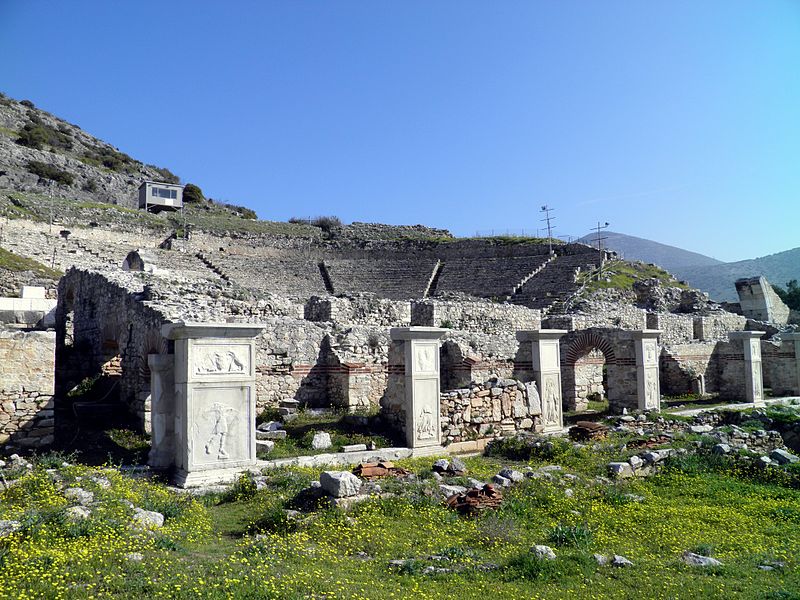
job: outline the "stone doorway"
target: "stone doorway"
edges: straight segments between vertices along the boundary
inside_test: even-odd
[[[600,334],[592,332],[582,332],[574,339],[564,346],[562,371],[563,375],[562,390],[565,410],[572,411],[583,411],[587,409],[590,400],[607,401],[609,393],[609,367],[616,364],[616,354],[610,342]]]

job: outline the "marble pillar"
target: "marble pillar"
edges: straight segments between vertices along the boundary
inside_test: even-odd
[[[404,366],[404,391],[405,433],[408,447],[415,449],[426,448],[437,449],[441,447],[440,388],[440,340],[447,330],[431,327],[403,327],[390,329],[391,340],[403,344]]]
[[[743,347],[744,371],[745,386],[744,393],[746,401],[759,405],[764,405],[764,398],[762,372],[761,345],[760,338],[767,332],[759,331],[737,331],[729,333],[729,339],[733,342],[740,341]]]
[[[541,400],[542,412],[541,418],[544,433],[563,431],[562,385],[561,378],[559,339],[568,331],[552,329],[517,331],[517,338],[520,342],[532,344],[532,367]]]
[[[174,355],[164,354],[149,354],[148,360],[151,376],[151,448],[148,461],[149,465],[158,469],[170,467],[173,463],[175,454],[174,443],[175,433],[174,429],[175,409],[174,380]]]
[[[636,361],[637,391],[637,409],[642,410],[660,410],[660,385],[659,362],[660,351],[657,339],[662,332],[658,330],[643,330],[632,332],[634,342]]]
[[[175,482],[182,488],[234,480],[240,472],[254,466],[256,461],[255,436],[255,338],[262,330],[262,326],[251,324],[187,323],[170,323],[162,326],[162,336],[174,341],[174,394],[175,398],[174,439],[174,465],[176,469]]]

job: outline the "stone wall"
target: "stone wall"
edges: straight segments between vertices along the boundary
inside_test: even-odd
[[[361,294],[349,297],[322,296],[313,296],[306,302],[304,313],[305,319],[317,322],[326,321],[344,324],[352,324],[382,326],[386,327],[407,326],[411,324],[411,304],[407,301],[400,301],[380,298],[370,294]]]
[[[472,383],[469,387],[441,393],[442,441],[446,444],[485,438],[493,438],[511,434],[521,430],[527,431],[536,430],[540,422],[541,404],[537,396],[529,394],[527,385],[512,379],[492,379],[483,383]]]
[[[715,353],[718,342],[695,342],[684,344],[677,344],[662,348],[660,360],[660,374],[662,395],[680,395],[692,393],[696,393],[696,382],[699,376],[703,376],[706,394],[719,391],[720,385],[719,360]]]
[[[774,323],[782,325],[787,323],[790,314],[790,310],[775,292],[764,276],[750,278],[738,279],[735,283],[736,290],[739,298],[739,302],[743,315],[754,320]]]
[[[7,444],[30,448],[39,448],[52,444],[54,437],[54,409],[55,333],[51,331],[15,331],[0,329],[0,446]]]
[[[743,316],[726,312],[722,312],[709,315],[694,317],[694,338],[702,341],[727,340],[729,331],[743,331],[746,327],[747,319]]]
[[[694,338],[694,317],[691,315],[666,313],[647,313],[646,318],[647,328],[661,330],[660,340],[663,345],[668,345],[686,343],[691,342]]]
[[[425,299],[411,302],[411,325],[418,326],[445,327],[457,330],[495,334],[512,334],[519,330],[533,330],[541,328],[541,311],[521,306],[469,299],[455,300]]]
[[[795,340],[787,341],[761,341],[761,347],[763,366],[763,382],[765,388],[771,388],[772,396],[783,396],[800,395],[800,373],[798,373],[798,363],[795,354]]]

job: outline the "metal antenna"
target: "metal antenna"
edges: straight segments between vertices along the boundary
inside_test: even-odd
[[[552,235],[553,228],[550,222],[556,219],[549,214],[554,211],[547,205],[543,205],[540,210],[541,212],[545,213],[545,218],[539,220],[542,221],[546,221],[547,225],[548,234],[548,238],[549,254],[553,256],[553,250],[552,245],[553,233]]]

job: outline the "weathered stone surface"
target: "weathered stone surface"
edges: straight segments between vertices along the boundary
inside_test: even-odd
[[[0,520],[0,539],[13,533],[21,529],[22,525],[19,521],[13,520]]]
[[[704,567],[712,567],[721,566],[722,564],[719,560],[687,551],[682,556],[682,560],[687,564],[691,566]]]
[[[332,442],[330,434],[326,432],[316,432],[312,440],[312,448],[317,450],[330,448],[332,446]]]
[[[612,560],[611,565],[619,568],[630,567],[634,566],[634,563],[625,557],[620,555],[614,555]]]
[[[158,528],[162,527],[165,519],[164,515],[158,512],[146,510],[136,507],[138,508],[134,508],[133,519],[135,524],[145,529]]]
[[[623,479],[633,477],[634,473],[630,464],[626,462],[611,462],[608,466],[610,477],[617,479]]]
[[[81,505],[86,506],[90,505],[94,501],[94,496],[93,492],[77,487],[73,488],[69,488],[64,491],[64,495],[67,500],[74,501]]]
[[[89,509],[83,506],[71,506],[66,509],[66,515],[68,520],[73,521],[78,521],[83,520],[90,517],[91,513]]]
[[[775,449],[769,455],[772,460],[781,465],[795,463],[800,461],[800,457],[790,453],[788,451],[781,449]]]
[[[535,545],[532,549],[532,551],[536,557],[542,560],[554,560],[557,558],[555,552],[551,547],[544,545]]]
[[[323,471],[320,476],[320,483],[323,490],[330,495],[336,498],[348,497],[357,495],[361,488],[362,483],[360,479],[352,473],[344,471]]]

